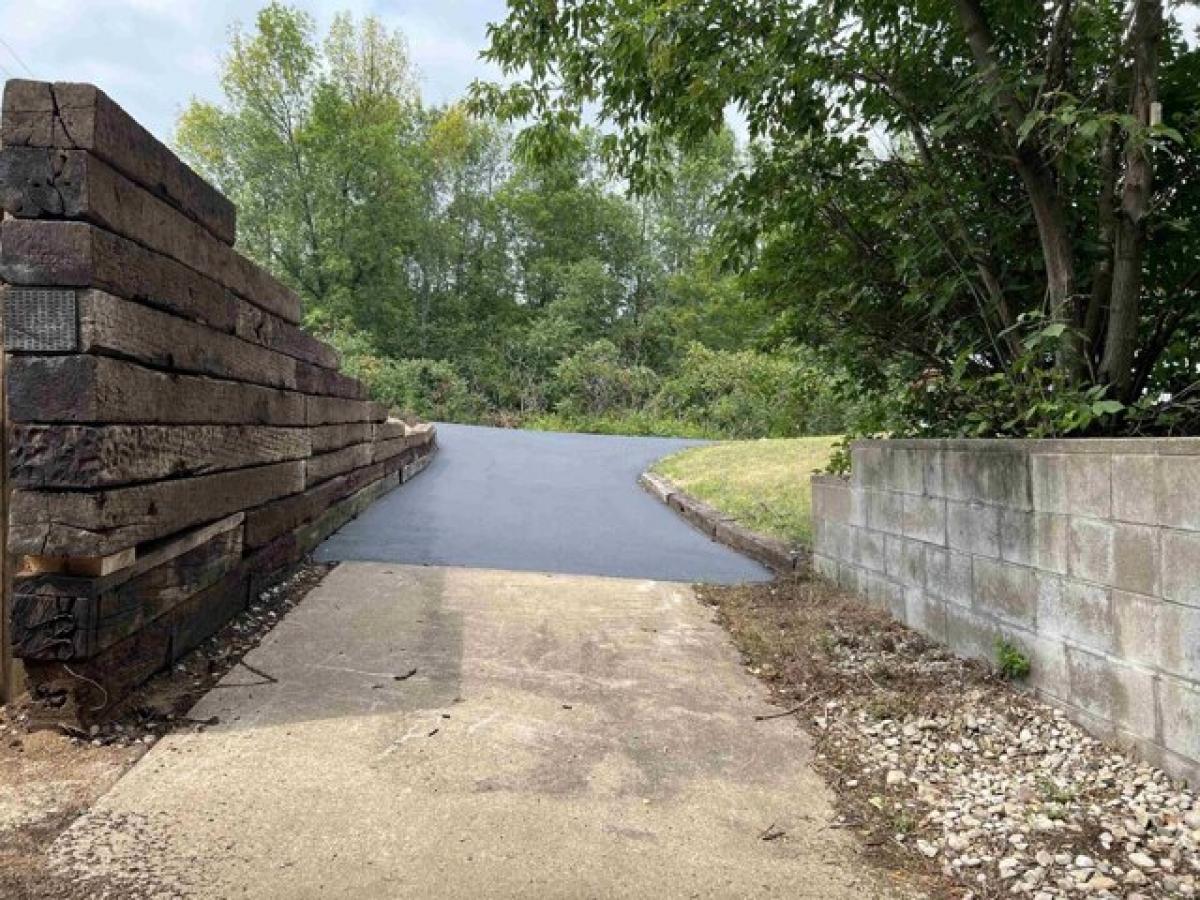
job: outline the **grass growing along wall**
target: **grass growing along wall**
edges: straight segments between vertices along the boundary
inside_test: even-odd
[[[751,530],[793,543],[806,545],[811,542],[811,474],[826,465],[837,437],[809,437],[730,442],[690,449],[661,460],[651,470],[669,479],[689,494],[723,511]]]

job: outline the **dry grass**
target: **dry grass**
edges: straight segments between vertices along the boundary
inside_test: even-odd
[[[1165,829],[1177,817],[1182,788],[1163,774],[1086,735],[1062,716],[1011,684],[984,663],[962,659],[858,599],[825,582],[804,575],[767,584],[698,587],[700,598],[716,609],[718,621],[729,630],[751,671],[769,684],[784,715],[791,715],[814,739],[817,766],[836,795],[840,826],[860,835],[870,859],[935,898],[1003,898],[1018,883],[998,870],[1003,856],[1023,857],[1025,872],[1040,872],[1049,896],[1067,896],[1083,884],[1067,864],[1031,869],[1038,850],[1073,861],[1083,854],[1110,867],[1129,866],[1123,842],[1110,836],[1142,805]],[[1185,851],[1168,872],[1155,870],[1142,890],[1145,897],[1167,896],[1166,876],[1200,870]],[[975,867],[955,868],[950,861],[962,854],[947,845],[948,831],[968,840]],[[1052,830],[1034,826],[1037,818],[1060,820]],[[966,824],[967,812],[984,823],[973,831]],[[1016,835],[1028,844],[1023,852],[1008,840]],[[1073,882],[1066,893],[1057,887],[1065,880]],[[1122,886],[1101,896],[1124,895]]]
[[[697,587],[702,601],[716,608],[718,621],[730,632],[751,672],[770,684],[781,707],[793,714],[815,739],[818,767],[836,794],[840,816],[838,826],[856,832],[864,843],[867,856],[901,883],[910,883],[933,898],[962,898],[963,885],[945,877],[936,866],[896,840],[897,833],[918,837],[923,812],[921,804],[887,789],[878,778],[865,775],[853,740],[840,721],[863,715],[872,720],[901,720],[943,708],[968,687],[1007,691],[979,664],[961,660],[898,623],[887,614],[817,579],[801,576],[766,584]]]
[[[811,474],[827,464],[836,437],[804,438],[729,442],[691,449],[662,460],[653,467],[653,471],[669,479],[693,497],[715,506],[751,530],[795,544],[806,545],[811,541]]]

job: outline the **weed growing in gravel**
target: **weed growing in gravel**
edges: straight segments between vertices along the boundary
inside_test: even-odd
[[[1029,676],[1031,669],[1031,663],[1029,658],[1017,645],[1005,638],[1000,638],[996,645],[998,660],[998,668],[1001,676],[1008,680],[1023,680]]]

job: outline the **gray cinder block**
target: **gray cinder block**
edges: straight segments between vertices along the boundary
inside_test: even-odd
[[[1180,529],[1200,531],[1200,455],[1171,455],[1159,457],[1161,480],[1161,525]]]
[[[1146,524],[1160,524],[1161,518],[1159,497],[1161,483],[1159,474],[1160,462],[1159,457],[1149,454],[1117,455],[1112,457],[1112,515],[1118,521]],[[1196,499],[1200,500],[1200,490]],[[1200,479],[1196,483],[1200,488]],[[1199,514],[1196,522],[1200,522]]]
[[[1163,744],[1169,749],[1193,761],[1200,759],[1200,684],[1168,677],[1163,677],[1159,683],[1159,699],[1161,708]]]
[[[1040,634],[1076,642],[1100,652],[1113,652],[1116,644],[1111,595],[1108,588],[1051,575],[1038,575],[1038,588],[1037,627]]]
[[[903,516],[903,495],[882,491],[872,491],[867,494],[866,504],[867,510],[867,525],[872,529],[890,534],[902,534]]]
[[[1155,681],[1153,674],[1149,671],[1122,664],[1114,658],[1091,653],[1074,647],[1068,647],[1066,651],[1067,672],[1070,686],[1070,700],[1082,709],[1139,735],[1153,737],[1158,735]]]
[[[948,546],[954,549],[976,555],[996,558],[1000,557],[1000,507],[975,503],[949,501],[947,515],[948,519],[947,534]]]
[[[1159,590],[1159,535],[1157,529],[1145,526],[1085,519],[1072,519],[1070,525],[1069,561],[1071,574],[1085,580],[1137,593],[1157,594]]]
[[[1030,467],[1033,507],[1038,511],[1060,513],[1097,518],[1109,518],[1112,512],[1111,493],[1111,458],[1102,454],[1035,454],[1030,457]]]
[[[895,446],[885,445],[883,458],[883,462],[886,484],[890,490],[913,494],[924,494],[924,474],[925,464],[924,453],[918,449],[913,449],[907,446]]]
[[[857,555],[856,560],[859,566],[869,571],[882,573],[886,571],[885,556],[885,537],[882,533],[862,528],[859,533],[857,545]]]
[[[1034,570],[988,559],[976,558],[973,565],[975,608],[990,615],[1031,628],[1035,622],[1037,599],[1037,582]]]
[[[930,547],[926,549],[927,588],[931,596],[938,600],[965,608],[972,607],[974,597],[972,559],[970,555],[951,550]]]
[[[903,502],[904,514],[904,536],[923,542],[945,547],[947,538],[947,514],[946,501],[941,498],[911,495],[906,495]]]
[[[1162,548],[1162,594],[1167,600],[1200,608],[1200,533],[1164,530],[1161,534]]]

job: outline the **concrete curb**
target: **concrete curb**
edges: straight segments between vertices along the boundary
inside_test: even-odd
[[[669,480],[652,472],[645,472],[638,478],[641,487],[661,502],[674,510],[692,525],[711,539],[759,562],[779,574],[789,574],[807,567],[811,559],[811,552],[806,548],[789,545],[784,542],[752,531],[717,509],[689,495]]]

